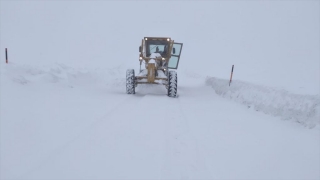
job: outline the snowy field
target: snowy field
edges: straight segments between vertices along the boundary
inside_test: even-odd
[[[163,1],[146,2],[142,1],[0,1],[0,175],[0,179],[320,179],[320,34],[320,1],[236,1],[171,2],[167,4]],[[184,44],[178,72],[178,98],[167,98],[165,87],[153,85],[138,85],[135,95],[125,94],[125,73],[128,68],[139,69],[138,46],[144,36],[168,36]],[[228,83],[232,63],[235,67],[231,87]],[[9,64],[5,64],[4,47],[9,49]],[[167,6],[162,12],[154,12],[153,8]],[[136,11],[143,6],[145,11]],[[144,16],[144,23],[139,22]]]

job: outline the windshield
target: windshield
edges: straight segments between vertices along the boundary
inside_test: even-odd
[[[167,51],[168,53],[168,44],[170,44],[166,41],[156,40],[148,40],[147,42],[146,40],[146,45],[147,57],[148,57],[153,53],[160,53],[162,57],[166,57],[168,56]]]

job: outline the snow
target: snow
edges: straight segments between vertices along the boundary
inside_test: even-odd
[[[148,57],[152,58],[156,58],[161,57],[161,54],[159,53],[153,53]],[[150,62],[150,61],[149,60],[149,62]]]
[[[249,108],[252,108],[257,111],[261,111],[267,114],[280,117],[283,119],[295,121],[311,128],[317,125],[320,125],[320,95],[305,95],[293,94],[283,90],[274,88],[267,87],[251,84],[246,82],[238,81],[233,81],[229,88],[229,83],[227,80],[210,77],[206,78],[206,84],[212,86],[216,93],[221,96],[227,98],[245,105]]]
[[[319,128],[308,129],[296,123],[290,123],[269,115],[254,111],[250,111],[245,107],[222,98],[209,87],[204,84],[205,78],[189,72],[179,73],[178,99],[166,97],[166,87],[158,85],[138,85],[135,95],[127,95],[124,91],[125,84],[124,69],[76,69],[57,64],[49,69],[13,64],[1,65],[1,179],[45,179],[49,177],[55,179],[169,179],[187,178],[234,179],[258,179],[262,177],[270,179],[315,178],[319,177],[320,159]],[[256,88],[249,86],[248,91],[254,92]],[[149,107],[151,103],[153,107],[146,110],[142,107]],[[231,87],[237,85],[234,81]]]
[[[147,69],[142,69],[140,73],[136,75],[139,76],[147,76],[147,71],[148,73]]]
[[[162,70],[158,70],[158,76],[156,77],[162,78],[166,78],[167,77],[163,71]]]
[[[0,175],[0,179],[320,179],[319,77],[320,73],[319,1],[240,1],[172,2],[160,13],[154,13],[154,7],[163,6],[163,2],[71,1],[0,1]],[[139,63],[138,48],[142,38],[151,36],[170,37],[176,41],[184,43],[178,71],[178,98],[169,98],[164,85],[138,85],[135,95],[125,94],[125,71],[134,68],[138,73]],[[228,86],[231,64],[235,65],[232,84]],[[10,64],[5,64],[4,48],[8,48]],[[137,23],[143,17],[149,28],[141,28],[141,23]],[[144,11],[136,11],[142,7]]]
[[[148,63],[154,63],[155,65],[156,61],[154,59],[150,59]]]

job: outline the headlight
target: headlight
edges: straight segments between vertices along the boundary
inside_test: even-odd
[[[148,38],[145,38],[145,40],[148,40]]]
[[[162,58],[162,60],[165,60],[165,58]]]
[[[170,41],[169,37],[167,40],[168,41]]]
[[[140,60],[142,60],[142,57],[139,57]]]

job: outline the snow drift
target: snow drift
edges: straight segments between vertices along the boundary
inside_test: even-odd
[[[215,92],[219,95],[245,105],[249,108],[252,108],[257,111],[261,111],[267,114],[280,117],[285,120],[289,120],[297,122],[302,124],[307,127],[312,128],[320,124],[320,99],[319,95],[305,95],[293,94],[287,91],[279,89],[268,87],[258,85],[236,80],[232,82],[231,86],[229,86],[228,80],[211,77],[206,77],[206,85],[211,85]]]
[[[125,86],[125,78],[117,78],[122,76],[123,71],[121,66],[110,68],[98,68],[92,69],[82,68],[78,69],[64,65],[65,64],[56,63],[52,66],[46,66],[40,67],[10,63],[2,68],[1,76],[3,77],[2,82],[6,82],[8,79],[16,83],[24,85],[28,84],[39,83],[54,83],[59,84],[63,86],[72,88],[78,86],[82,86],[89,87],[92,85],[106,85]]]

